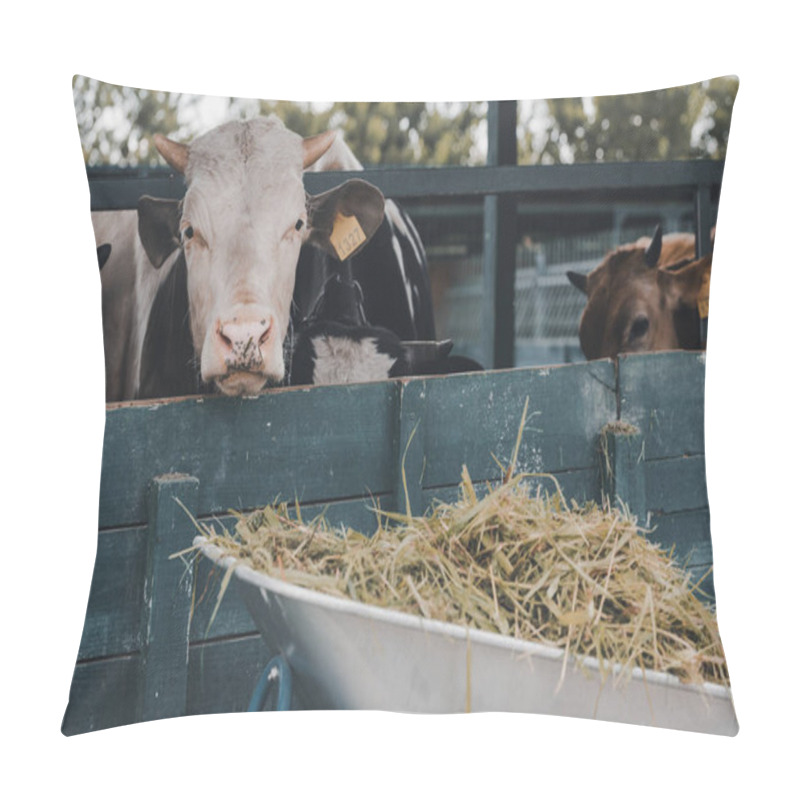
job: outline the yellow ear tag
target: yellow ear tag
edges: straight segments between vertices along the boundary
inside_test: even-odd
[[[697,305],[699,316],[703,319],[707,319],[709,315],[710,278],[710,270],[708,270],[704,273],[697,299]]]
[[[339,258],[343,261],[363,244],[367,238],[356,216],[349,217],[337,212],[333,225],[330,240]]]

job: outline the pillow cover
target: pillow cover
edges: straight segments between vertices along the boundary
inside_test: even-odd
[[[352,708],[434,712],[494,710],[561,714],[734,735],[738,729],[715,614],[703,437],[704,354],[714,229],[736,78],[636,95],[480,104],[296,104],[186,96],[114,86],[75,76],[75,104],[88,173],[102,292],[107,401],[97,555],[86,620],[62,730],[67,734],[180,715],[279,708]]]

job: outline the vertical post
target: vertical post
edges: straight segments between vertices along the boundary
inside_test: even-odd
[[[611,247],[615,248],[622,244],[622,225],[627,214],[619,209],[617,206],[614,205],[612,215],[612,234]]]
[[[144,721],[185,715],[187,686],[189,630],[192,588],[192,576],[181,559],[170,559],[171,555],[190,546],[195,532],[194,525],[178,501],[192,514],[196,514],[199,480],[187,475],[169,474],[153,478],[148,499],[148,517],[149,521],[146,576],[142,625],[143,639],[140,679],[140,719]]]
[[[486,367],[502,368],[514,366],[514,305],[516,242],[516,201],[505,195],[487,195],[484,200],[484,247],[482,316],[484,343],[484,362]],[[488,130],[487,166],[515,165],[517,161],[516,123],[517,101],[495,101],[489,103],[487,118]]]
[[[646,525],[647,509],[643,454],[643,436],[639,429],[628,423],[619,421],[606,425],[601,432],[601,472],[603,492],[612,504],[623,506],[637,519],[640,525]]]
[[[695,193],[696,248],[696,257],[699,258],[711,252],[711,212],[710,189],[709,185],[705,184],[697,185]]]
[[[408,382],[398,382],[397,422],[394,495],[395,499],[395,510],[402,513],[409,511],[414,516],[421,515],[424,511],[422,484],[424,465],[423,431],[426,381],[418,379]]]
[[[711,216],[710,187],[706,184],[702,184],[697,187],[695,194],[696,248],[696,257],[699,258],[711,252]],[[708,318],[700,318],[700,339],[704,344],[707,339]]]
[[[547,310],[544,299],[543,289],[547,272],[546,252],[543,244],[540,244],[535,253],[534,284],[534,294],[533,299],[534,315],[533,338],[535,347],[543,346],[546,330],[546,318]]]

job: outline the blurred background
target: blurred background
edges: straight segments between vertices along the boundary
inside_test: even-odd
[[[185,142],[223,122],[274,113],[291,129],[306,137],[333,127],[342,131],[348,145],[366,168],[479,166],[487,163],[487,102],[424,103],[308,103],[202,96],[135,89],[75,76],[74,99],[84,157],[90,174],[110,171],[141,176],[166,168],[152,145],[152,134],[159,132]],[[584,360],[577,339],[578,322],[586,298],[567,281],[566,271],[589,272],[612,247],[651,234],[657,222],[667,231],[694,231],[694,204],[668,197],[643,202],[611,196],[529,202],[519,195],[516,206],[516,264],[514,298],[514,364],[518,366],[563,363]],[[724,159],[738,79],[731,77],[641,94],[524,101],[517,102],[517,164],[534,165]],[[424,241],[429,262],[438,338],[452,338],[457,352],[481,360],[486,355],[482,343],[483,199],[450,197],[403,199]],[[711,195],[712,225],[716,218],[718,195]]]

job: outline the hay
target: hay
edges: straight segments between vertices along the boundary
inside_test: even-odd
[[[728,675],[714,613],[696,595],[691,576],[648,540],[625,513],[593,504],[568,506],[557,487],[553,493],[530,489],[529,476],[505,473],[503,483],[480,498],[465,466],[457,503],[439,503],[423,517],[378,511],[377,531],[369,538],[349,528],[335,528],[322,516],[304,522],[299,510],[280,503],[240,517],[232,534],[200,526],[210,543],[258,571],[324,593],[565,649],[564,670],[569,657],[596,657],[604,680],[619,665],[616,681],[625,680],[635,666],[670,673],[685,682],[728,684]]]

